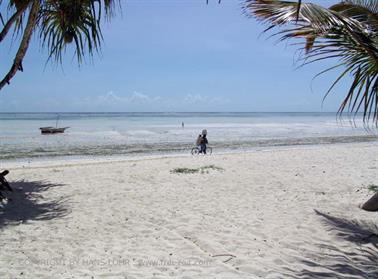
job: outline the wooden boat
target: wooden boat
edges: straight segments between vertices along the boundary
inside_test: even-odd
[[[57,128],[55,127],[40,127],[42,128],[38,128],[40,129],[42,134],[51,134],[60,133],[64,133],[64,132],[68,127]]]
[[[60,116],[58,113],[56,121],[56,126],[54,127],[48,126],[50,127],[40,127],[39,129],[41,130],[41,134],[51,134],[60,133],[64,133],[65,130],[69,128],[70,127],[66,127],[58,128],[58,124]]]

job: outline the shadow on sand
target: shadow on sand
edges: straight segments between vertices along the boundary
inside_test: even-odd
[[[316,243],[315,246],[320,253],[309,252],[304,255],[300,263],[302,268],[301,271],[288,269],[292,278],[378,278],[378,228],[376,224],[362,221],[349,220],[332,216],[315,210],[316,214],[321,217],[321,222],[329,233],[335,235],[336,239],[334,242],[324,241]]]
[[[50,220],[55,218],[62,217],[68,214],[67,208],[65,206],[65,199],[51,200],[43,200],[42,192],[46,191],[53,187],[64,186],[64,184],[55,184],[44,181],[26,181],[23,180],[19,181],[10,182],[11,187],[15,190],[7,195],[11,200],[4,204],[0,208],[0,228],[10,225],[14,225],[33,220]]]

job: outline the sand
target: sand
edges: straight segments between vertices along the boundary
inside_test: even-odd
[[[232,154],[214,154],[210,156],[181,156],[115,161],[82,162],[58,161],[51,166],[34,164],[26,167],[13,165],[8,177],[16,191],[10,196],[13,200],[0,208],[0,278],[241,278],[378,278],[378,244],[377,213],[365,212],[357,207],[372,194],[367,188],[369,184],[378,184],[378,144],[373,143],[338,145],[323,145],[294,148],[283,148]],[[177,167],[196,168],[210,165],[215,166],[193,174],[171,172]]]

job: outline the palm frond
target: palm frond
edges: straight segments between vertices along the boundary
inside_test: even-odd
[[[0,21],[3,26],[5,25],[5,22],[3,17],[0,11]],[[1,6],[1,1],[0,4]]]
[[[364,120],[368,122],[372,120],[377,124],[378,106],[378,30],[376,24],[377,13],[375,11],[378,1],[344,1],[328,9],[311,3],[301,3],[300,8],[297,2],[270,0],[246,0],[245,10],[262,22],[270,24],[269,30],[277,26],[283,29],[276,33],[283,40],[298,38],[306,38],[303,47],[306,51],[305,64],[331,58],[338,58],[346,69],[339,76],[326,93],[326,97],[338,82],[348,74],[352,76],[352,83],[339,110],[340,114],[347,110],[355,113],[362,110]]]
[[[39,18],[40,34],[40,38],[43,46],[49,50],[49,59],[53,59],[60,63],[67,46],[72,43],[74,45],[76,57],[79,65],[87,52],[91,57],[95,51],[99,51],[103,39],[101,29],[101,18],[108,18],[112,15],[114,6],[114,0],[49,0],[44,2]],[[102,15],[104,12],[104,17]]]
[[[8,8],[10,11],[13,10],[12,12],[13,12],[12,16],[9,17],[6,22],[5,22],[2,17],[3,24],[3,28],[0,32],[0,42],[5,38],[12,27],[13,25],[15,28],[14,36],[15,35],[22,33],[23,23],[23,17],[27,10],[28,6],[30,6],[32,2],[33,1],[24,1],[22,5],[19,6],[19,8],[14,9],[15,5],[11,3]]]
[[[377,14],[378,12],[378,2],[373,0],[344,0],[343,2],[352,4],[357,7],[362,7],[372,12],[373,13]]]
[[[355,1],[350,0],[350,1],[341,2],[330,7],[329,9],[335,11],[344,16],[352,18],[360,22],[365,24],[369,27],[373,26],[373,29],[378,29],[378,1],[369,1],[353,0]]]

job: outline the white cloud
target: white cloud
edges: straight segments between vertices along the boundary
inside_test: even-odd
[[[193,95],[191,94],[187,94],[185,98],[184,97],[184,101],[185,103],[194,104],[203,103],[201,102],[207,101],[208,98],[206,97],[201,96],[203,95],[197,94]]]
[[[132,95],[125,98],[126,101],[130,103],[145,103],[158,102],[161,100],[161,96],[151,97],[145,94],[135,91],[134,91]]]
[[[135,104],[141,104],[156,103],[163,99],[159,96],[154,97],[135,91],[132,94],[124,96],[117,94],[112,91],[108,91],[107,93],[101,95],[93,96],[88,96],[79,100],[77,104],[83,105],[96,106],[120,105]]]
[[[101,95],[97,96],[97,101],[100,103],[116,103],[122,100],[119,96],[118,96],[112,91],[110,91],[105,94],[106,95]],[[91,101],[90,98],[86,98],[86,100]]]
[[[199,108],[205,109],[208,106],[211,110],[214,105],[222,105],[230,102],[226,99],[218,97],[210,97],[206,95],[196,94],[189,94],[185,95],[177,94],[173,97],[168,97],[154,96],[136,91],[130,94],[125,94],[123,95],[109,90],[107,93],[78,99],[72,103],[80,110],[83,109],[93,111],[99,110],[110,111],[114,110],[118,111],[129,110],[137,111],[139,110],[158,111],[181,110],[179,111],[195,110]]]
[[[223,104],[229,102],[229,100],[224,98],[216,97],[212,97],[204,96],[200,94],[187,94],[183,100],[184,103],[191,104]]]

